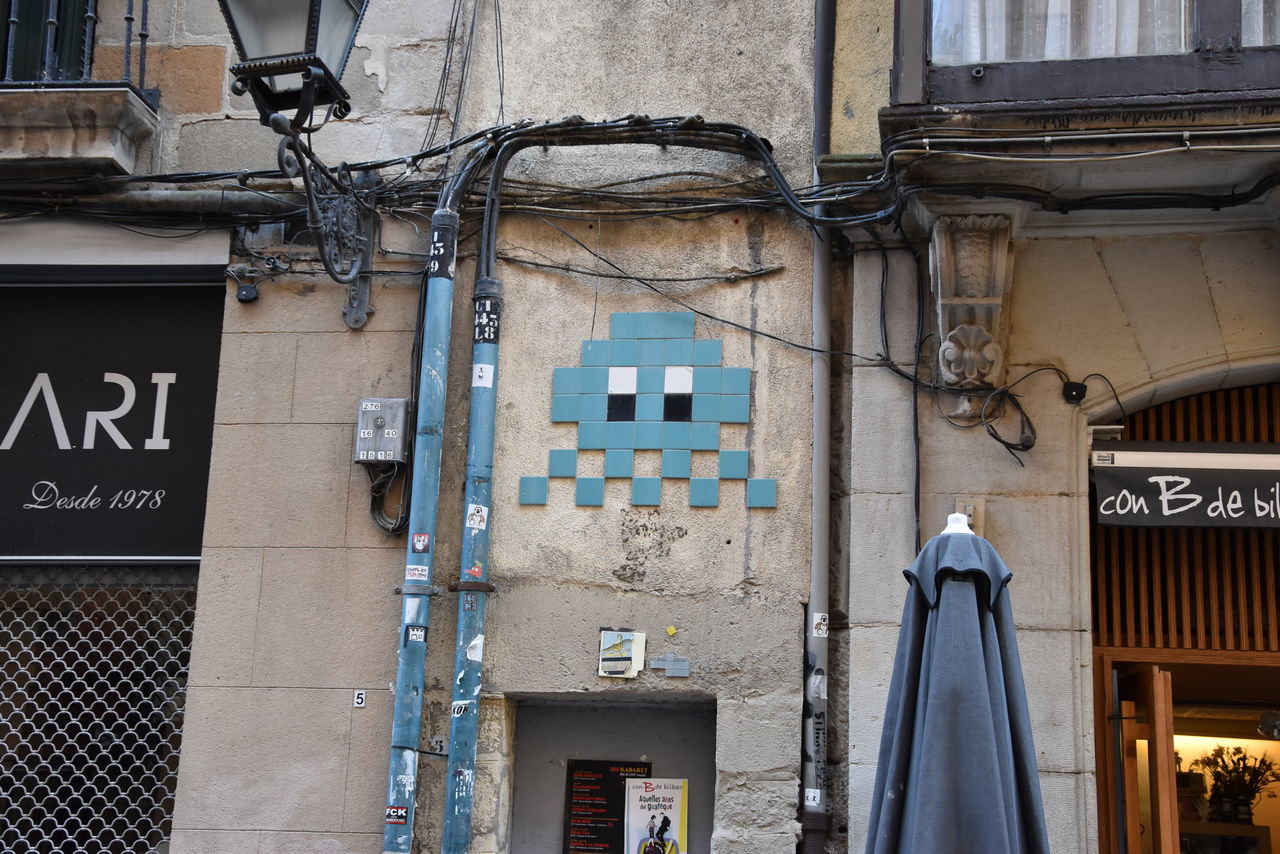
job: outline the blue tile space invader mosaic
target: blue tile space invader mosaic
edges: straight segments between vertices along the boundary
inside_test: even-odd
[[[721,480],[744,481],[747,508],[776,508],[776,479],[750,478],[748,451],[721,448],[721,424],[748,424],[750,413],[751,372],[749,368],[723,366],[721,341],[695,338],[693,312],[612,313],[610,339],[582,341],[581,366],[552,369],[551,421],[578,424],[577,449],[554,449],[549,452],[547,476],[520,477],[519,502],[525,505],[546,505],[549,478],[573,478],[577,506],[603,506],[606,479],[631,480],[631,505],[660,506],[663,480],[679,479],[688,482],[690,507],[718,507]],[[577,456],[582,451],[604,451],[604,478],[579,476]],[[661,477],[636,477],[635,464],[637,451],[660,454]],[[694,455],[718,455],[718,477],[691,477]]]

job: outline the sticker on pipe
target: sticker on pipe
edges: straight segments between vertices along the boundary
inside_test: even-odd
[[[466,650],[466,656],[468,660],[475,662],[481,662],[483,655],[484,643],[485,639],[483,634],[479,634],[471,641]]]
[[[812,622],[811,633],[813,637],[822,638],[828,637],[829,633],[829,616],[827,613],[815,612],[812,616]]]
[[[398,824],[402,825],[407,824],[408,806],[397,806],[391,805],[386,807],[385,820],[385,824]]]
[[[425,643],[427,634],[427,629],[425,626],[413,625],[406,626],[406,638],[407,642],[412,642]]]
[[[404,577],[406,581],[415,581],[430,582],[430,573],[427,567],[414,565],[406,565]]]
[[[489,364],[480,363],[473,365],[473,372],[472,387],[493,388],[494,366]]]
[[[451,705],[451,717],[460,717],[468,712],[468,707],[474,703],[474,701],[468,700],[462,701],[454,701]]]
[[[430,533],[414,533],[411,537],[411,549],[413,553],[421,554],[430,552]]]
[[[484,506],[469,503],[466,516],[466,527],[478,530],[483,530],[487,528],[487,519],[489,512],[489,508]]]
[[[806,788],[804,798],[805,806],[819,806],[821,802],[821,798],[822,790],[815,788]]]

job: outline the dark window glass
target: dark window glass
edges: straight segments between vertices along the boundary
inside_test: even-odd
[[[77,80],[85,77],[83,50],[86,33],[86,0],[61,0],[57,5],[57,24],[52,33],[52,50],[48,70],[44,69],[46,38],[49,32],[47,25],[46,0],[0,0],[0,75],[4,76],[4,65],[9,49],[9,19],[16,12],[17,24],[12,46],[13,52],[10,79],[19,82],[43,80]]]

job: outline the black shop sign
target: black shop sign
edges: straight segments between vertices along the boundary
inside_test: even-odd
[[[114,286],[4,287],[5,316],[0,337],[0,557],[166,558],[199,556],[207,488],[224,294],[223,285]]]
[[[1280,444],[1166,443],[1110,441],[1094,443],[1092,457],[1096,515],[1099,524],[1121,526],[1280,527]]]

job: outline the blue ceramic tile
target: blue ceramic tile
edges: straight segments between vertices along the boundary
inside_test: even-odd
[[[551,406],[551,422],[573,422],[579,420],[579,405],[581,394],[553,394]]]
[[[633,339],[637,337],[635,333],[635,313],[617,312],[611,314],[610,337],[614,339],[620,339],[624,338]]]
[[[692,398],[692,418],[694,422],[705,421],[721,421],[721,396],[717,394],[699,394],[695,393]]]
[[[718,488],[719,480],[715,478],[690,478],[690,507],[718,507]]]
[[[719,394],[721,385],[721,369],[717,367],[708,367],[700,366],[693,369],[693,393],[698,394]]]
[[[553,394],[575,394],[581,392],[581,369],[576,367],[555,367],[553,371]]]
[[[635,422],[608,422],[605,426],[605,448],[614,449],[629,449],[634,448],[635,438]]]
[[[663,478],[689,478],[691,470],[691,452],[687,450],[664,450],[662,455],[661,474]]]
[[[746,502],[748,508],[776,508],[776,479],[771,478],[767,479],[747,479]]]
[[[638,343],[638,365],[666,365],[666,342],[659,339],[641,339]]]
[[[602,506],[603,502],[605,482],[603,478],[576,478],[575,502],[577,506]]]
[[[551,449],[549,453],[549,459],[548,472],[550,477],[575,477],[576,473],[578,454],[576,450]]]
[[[604,474],[605,478],[632,478],[634,465],[634,450],[611,449],[605,451]]]
[[[519,483],[519,503],[525,505],[543,505],[547,504],[548,484],[548,477],[521,477]]]
[[[719,478],[724,479],[746,479],[748,471],[748,452],[741,450],[722,450],[719,454]]]
[[[664,409],[664,394],[638,394],[636,400],[635,420],[639,422],[646,421],[662,421]]]
[[[667,449],[690,449],[690,423],[665,422],[663,426],[663,447]]]
[[[608,394],[584,394],[580,396],[578,418],[582,421],[607,421],[607,414]]]
[[[694,334],[694,316],[692,312],[645,312],[635,314],[635,337],[640,338],[692,338]]]
[[[690,339],[674,339],[666,341],[666,350],[667,358],[666,365],[693,365],[693,356],[694,342]]]
[[[653,477],[640,477],[632,479],[632,491],[631,504],[639,506],[659,506],[661,498],[661,478]]]
[[[606,422],[581,422],[578,429],[578,449],[603,449],[605,445],[605,434]]]
[[[608,367],[587,367],[579,369],[580,373],[580,392],[586,394],[606,394],[608,389]]]
[[[718,340],[696,340],[694,344],[694,365],[720,365],[722,360],[722,342]]]
[[[694,450],[718,450],[720,446],[720,424],[716,422],[694,422],[691,426],[690,448]]]
[[[611,341],[610,356],[610,364],[614,366],[634,366],[638,364],[638,342],[634,340],[615,340]]]
[[[663,424],[659,421],[637,422],[635,428],[635,435],[634,448],[639,449],[662,449]]]
[[[750,393],[750,369],[737,367],[726,367],[721,370],[721,394],[746,395]]]
[[[665,368],[660,366],[652,367],[638,367],[637,372],[637,392],[641,394],[652,393],[660,394],[664,391]]]
[[[610,348],[611,342],[607,340],[584,340],[582,344],[582,366],[608,366],[610,362]]]
[[[749,423],[749,395],[721,395],[721,421],[725,423]]]

